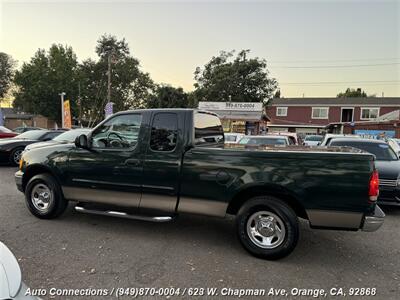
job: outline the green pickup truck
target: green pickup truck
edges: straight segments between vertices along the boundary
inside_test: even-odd
[[[219,217],[236,214],[238,237],[244,248],[254,255],[266,259],[277,259],[288,255],[296,246],[299,236],[299,218],[307,219],[312,228],[375,231],[383,224],[384,214],[375,202],[379,193],[379,178],[374,166],[374,155],[350,148],[313,149],[301,147],[270,147],[246,148],[242,145],[224,145],[224,133],[218,116],[212,113],[189,109],[155,109],[126,111],[115,114],[101,123],[88,134],[79,136],[73,144],[54,145],[27,151],[21,156],[20,169],[15,176],[18,189],[25,193],[26,203],[32,214],[39,218],[48,219],[57,217],[65,211],[68,201],[77,201],[75,209],[82,212],[161,222],[172,220],[177,215],[185,213]]]

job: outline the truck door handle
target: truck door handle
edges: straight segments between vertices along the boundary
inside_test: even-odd
[[[134,166],[138,166],[140,163],[141,162],[137,159],[127,159],[125,162],[126,165]]]

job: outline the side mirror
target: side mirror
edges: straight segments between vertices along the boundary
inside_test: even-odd
[[[82,134],[76,138],[75,141],[75,146],[79,148],[88,149],[89,147],[87,135],[83,134]]]

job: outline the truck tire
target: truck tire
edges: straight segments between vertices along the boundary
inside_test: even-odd
[[[291,207],[281,200],[272,196],[259,196],[251,199],[244,204],[239,210],[236,221],[237,231],[238,236],[241,243],[248,252],[257,257],[269,260],[274,260],[282,258],[290,254],[294,249],[298,241],[299,235],[299,225],[297,216]]]
[[[12,150],[10,155],[9,160],[12,165],[17,166],[19,165],[19,161],[21,157],[23,150],[24,152],[24,147],[18,147]]]
[[[46,173],[37,175],[31,178],[28,183],[25,190],[25,198],[27,206],[31,213],[35,216],[42,219],[52,219],[57,217],[61,215],[65,210],[67,208],[68,202],[63,196],[59,185],[55,179],[49,174]]]

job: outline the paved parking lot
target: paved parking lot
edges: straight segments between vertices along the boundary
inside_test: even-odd
[[[379,231],[372,233],[310,230],[305,222],[302,224],[300,241],[294,253],[285,259],[273,262],[260,260],[249,255],[241,246],[236,238],[232,220],[190,216],[183,216],[170,223],[160,224],[81,214],[74,211],[72,206],[59,220],[40,220],[32,216],[25,207],[23,195],[16,189],[13,176],[15,168],[0,166],[0,238],[15,254],[21,264],[24,281],[32,288],[90,288],[147,287],[197,287],[265,288],[294,288],[377,287],[377,296],[370,299],[400,299],[400,208],[383,208],[387,216],[384,226]]]

